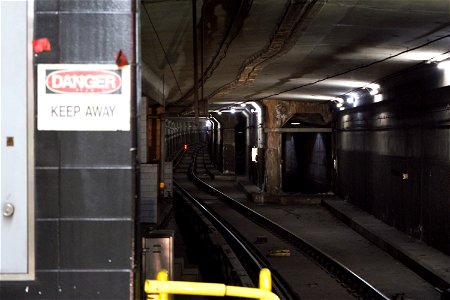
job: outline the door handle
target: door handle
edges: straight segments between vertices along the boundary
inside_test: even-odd
[[[2,208],[2,212],[3,216],[7,217],[11,217],[14,213],[15,209],[14,205],[10,203],[5,203]]]

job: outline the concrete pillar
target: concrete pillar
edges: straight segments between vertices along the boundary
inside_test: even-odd
[[[271,194],[278,194],[281,190],[282,174],[281,170],[282,168],[281,137],[281,133],[270,132],[267,136],[267,147],[265,160],[266,170],[266,175],[265,173],[266,181],[266,191]]]

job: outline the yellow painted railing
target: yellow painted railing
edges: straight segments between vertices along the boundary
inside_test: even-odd
[[[172,294],[206,296],[224,296],[250,298],[264,300],[280,300],[278,296],[271,292],[272,284],[271,274],[269,269],[264,268],[260,270],[259,281],[259,288],[252,288],[233,286],[227,286],[223,284],[215,283],[206,283],[177,281],[168,281],[168,273],[165,269],[159,272],[156,280],[146,280],[144,289],[147,294],[147,300],[169,300],[169,294]]]

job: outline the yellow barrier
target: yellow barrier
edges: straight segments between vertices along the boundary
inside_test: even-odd
[[[206,296],[225,296],[249,298],[264,300],[281,300],[278,296],[271,292],[272,284],[271,274],[269,269],[264,268],[260,270],[259,281],[259,288],[252,288],[233,286],[227,286],[223,284],[215,283],[205,283],[176,281],[168,281],[168,273],[165,269],[159,272],[156,280],[146,280],[144,289],[147,294],[147,300],[169,300],[169,294],[172,294]]]

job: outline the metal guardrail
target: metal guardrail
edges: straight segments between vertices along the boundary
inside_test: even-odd
[[[156,280],[146,280],[145,283],[144,289],[147,294],[147,300],[168,300],[170,294],[203,296],[210,296],[225,297],[223,296],[248,298],[264,300],[281,300],[278,296],[271,292],[272,284],[271,274],[269,269],[264,268],[260,270],[259,279],[259,288],[253,288],[233,286],[228,286],[224,284],[216,283],[206,283],[179,281],[169,281],[167,271],[163,270],[158,273]]]

